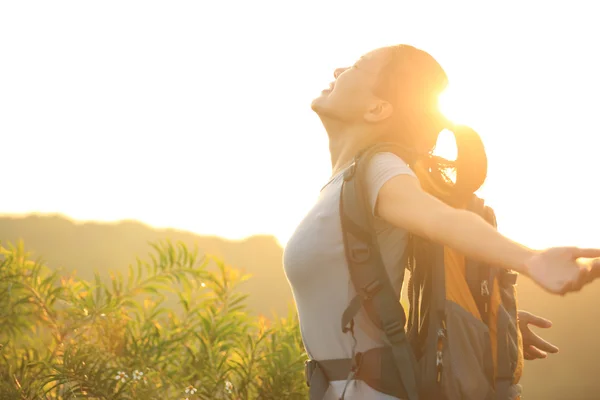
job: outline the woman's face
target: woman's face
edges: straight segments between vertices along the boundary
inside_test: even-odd
[[[389,61],[389,49],[381,48],[370,52],[362,56],[356,63],[349,67],[338,68],[334,72],[334,80],[329,87],[321,92],[320,96],[313,100],[311,107],[318,115],[347,122],[362,122],[375,106],[384,101],[373,93],[378,82],[380,71]]]

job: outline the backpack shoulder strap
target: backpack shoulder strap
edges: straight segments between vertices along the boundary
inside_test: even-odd
[[[497,274],[503,275],[505,271],[490,267],[486,268],[481,267],[482,262],[467,258],[466,271],[465,271],[467,282],[478,307],[482,319],[487,325],[490,305],[492,286],[494,280]],[[473,195],[472,200],[466,209],[477,214],[496,229],[497,227],[497,222],[494,210],[490,206],[486,205],[483,199]]]
[[[487,324],[488,322],[488,315],[490,304],[490,300],[491,284],[493,280],[493,271],[488,268],[483,268],[480,262],[471,258],[467,258],[465,268],[465,277],[470,290],[478,309],[482,320]],[[492,210],[485,203],[483,199],[473,195],[471,200],[466,209],[484,218],[489,223],[495,226],[495,219],[491,221],[487,210]]]
[[[409,400],[418,400],[416,361],[405,331],[406,317],[405,312],[391,284],[384,266],[373,224],[373,218],[366,191],[365,173],[369,162],[373,155],[382,151],[390,151],[396,146],[381,144],[368,149],[357,157],[345,173],[340,200],[340,213],[345,251],[350,277],[357,294],[342,316],[342,331],[347,332],[352,330],[354,317],[363,306],[371,320],[384,331],[391,345],[394,361]]]

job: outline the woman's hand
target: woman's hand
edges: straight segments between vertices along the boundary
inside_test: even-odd
[[[518,320],[519,328],[521,332],[523,340],[523,347],[524,359],[529,360],[542,359],[547,357],[547,353],[556,353],[560,350],[556,346],[540,337],[530,329],[529,324],[540,328],[550,328],[553,322],[520,309],[518,312]]]
[[[537,253],[530,258],[526,263],[526,270],[523,272],[544,289],[550,293],[563,295],[569,292],[579,291],[585,285],[600,277],[600,249],[582,249],[574,247],[559,247],[548,249]]]

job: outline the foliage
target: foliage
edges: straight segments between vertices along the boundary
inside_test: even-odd
[[[60,270],[50,270],[42,262],[30,260],[22,244],[0,248],[0,399],[278,399],[306,399],[307,391],[303,376],[304,353],[295,312],[291,310],[286,318],[277,318],[272,322],[263,317],[253,318],[245,310],[246,295],[236,292],[237,285],[248,278],[210,255],[200,258],[181,243],[174,245],[167,241],[153,245],[152,261],[129,266],[129,274],[111,273],[110,284],[104,284],[98,273],[92,283],[72,276],[63,277]],[[176,309],[163,305],[166,295],[176,295],[180,302]]]

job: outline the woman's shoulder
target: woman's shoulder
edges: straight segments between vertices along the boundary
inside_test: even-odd
[[[400,175],[410,175],[416,177],[416,175],[410,167],[402,158],[395,154],[390,152],[382,152],[374,155],[369,161],[365,171],[366,183],[371,208],[374,212],[377,199],[381,187],[388,181],[394,177]]]

